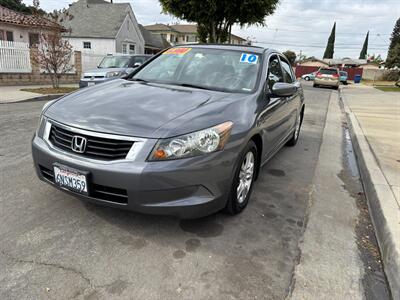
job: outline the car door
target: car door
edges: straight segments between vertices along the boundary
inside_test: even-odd
[[[268,159],[279,147],[284,137],[285,131],[287,130],[287,126],[285,118],[287,117],[286,108],[286,97],[278,97],[272,94],[272,88],[275,83],[280,82],[284,82],[283,74],[278,55],[275,54],[270,56],[267,62],[267,75],[265,81],[263,100],[262,101],[263,105],[258,118],[258,123],[261,128],[263,137],[263,150],[265,148],[263,160]]]
[[[300,107],[301,99],[299,88],[300,88],[300,83],[296,80],[294,75],[293,70],[288,61],[283,56],[279,56],[283,74],[284,82],[288,83],[293,84],[298,88],[294,95],[290,96],[291,97],[286,97],[286,104],[287,102],[285,113],[285,136],[289,135],[295,127]]]

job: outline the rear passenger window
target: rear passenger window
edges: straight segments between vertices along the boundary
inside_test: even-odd
[[[272,91],[272,87],[275,83],[280,82],[284,82],[284,78],[282,73],[282,69],[281,67],[277,56],[272,56],[269,61],[267,82],[269,90]]]
[[[290,65],[287,61],[282,58],[281,59],[281,64],[283,68],[284,82],[289,83],[293,83],[294,81],[293,75],[292,74],[292,70]]]

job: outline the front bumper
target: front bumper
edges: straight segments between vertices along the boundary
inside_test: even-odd
[[[59,163],[83,171],[89,172],[89,195],[85,196],[74,192],[68,192],[85,200],[103,205],[145,213],[160,215],[170,215],[182,218],[197,218],[211,214],[224,208],[231,185],[233,170],[237,158],[234,151],[222,151],[207,155],[177,160],[156,162],[146,162],[147,154],[151,151],[156,141],[149,140],[134,161],[125,160],[102,162],[96,162],[82,158],[75,154],[71,154],[55,149],[46,141],[36,136],[32,140],[32,152],[35,169],[40,179],[55,186],[51,173],[53,172],[53,163]],[[116,198],[110,194],[119,194]]]

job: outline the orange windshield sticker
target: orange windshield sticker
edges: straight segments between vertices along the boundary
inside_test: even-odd
[[[171,48],[162,53],[164,54],[168,54],[183,55],[189,52],[192,48]]]

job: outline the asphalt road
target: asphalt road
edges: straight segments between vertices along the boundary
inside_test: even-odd
[[[284,299],[291,290],[294,269],[300,257],[299,243],[302,238],[309,211],[309,197],[322,139],[331,90],[306,88],[306,113],[299,142],[296,147],[283,149],[263,168],[248,207],[242,214],[232,217],[220,213],[200,220],[181,221],[174,218],[144,215],[88,204],[53,188],[37,179],[33,170],[30,148],[30,141],[37,124],[43,101],[0,105],[1,142],[0,147],[0,299],[128,299]]]

